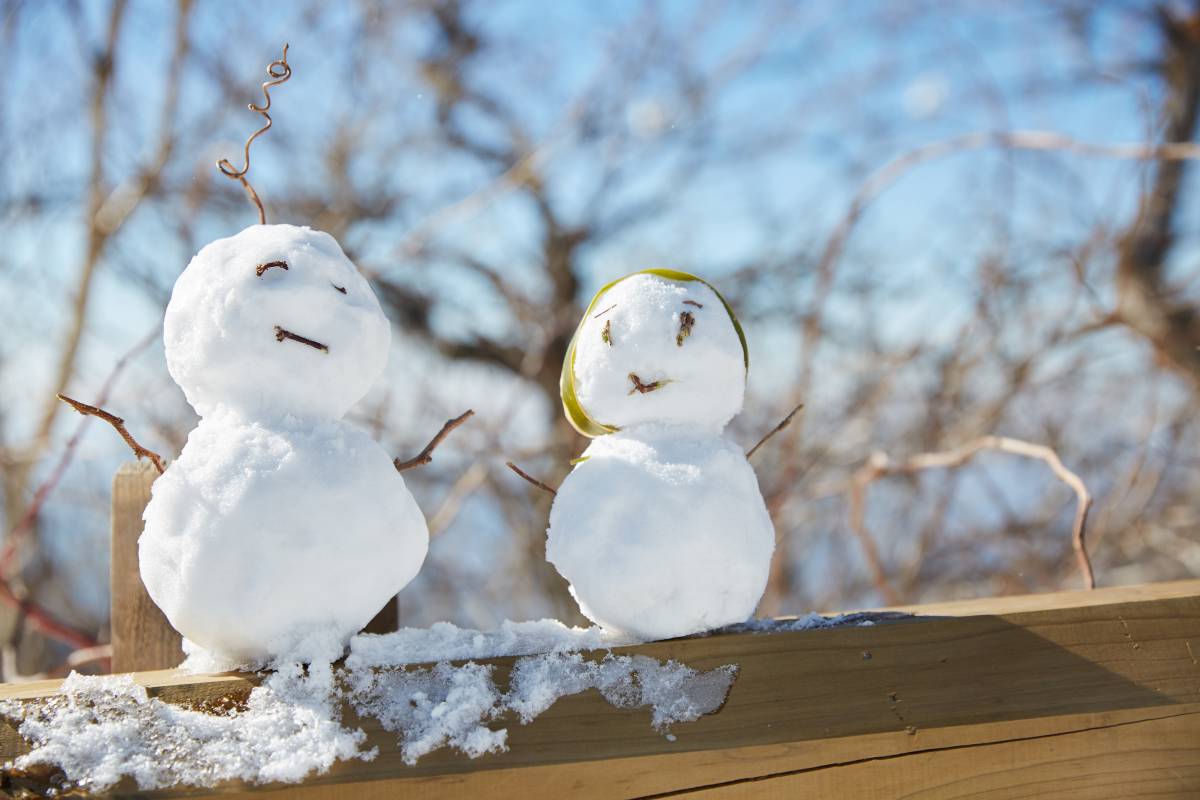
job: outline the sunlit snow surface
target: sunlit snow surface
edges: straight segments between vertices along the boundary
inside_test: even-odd
[[[54,697],[38,702],[0,702],[0,713],[19,721],[19,731],[34,747],[7,767],[22,769],[45,763],[61,769],[69,785],[100,793],[128,776],[143,790],[178,785],[211,786],[224,781],[299,782],[312,773],[323,773],[337,760],[376,758],[377,750],[365,747],[365,733],[343,725],[340,709],[347,705],[395,734],[403,759],[411,764],[436,749],[450,746],[472,757],[507,750],[507,724],[528,724],[562,697],[596,688],[609,703],[621,708],[648,708],[653,728],[676,742],[668,727],[719,710],[737,676],[736,664],[699,672],[677,662],[600,651],[631,643],[595,628],[569,628],[554,620],[502,624],[498,630],[486,633],[441,623],[427,629],[404,629],[393,634],[355,636],[343,666],[280,661],[244,703],[223,711],[193,710],[154,699],[128,675],[95,677],[72,674]],[[843,624],[870,625],[876,617],[861,614],[829,619],[815,614],[785,622],[751,622],[737,628],[746,631],[789,631]],[[499,685],[491,667],[466,659],[517,656],[507,687]],[[194,667],[213,666],[194,651],[188,662]]]

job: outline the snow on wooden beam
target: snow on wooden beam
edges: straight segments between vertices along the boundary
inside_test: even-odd
[[[677,794],[713,798],[775,796],[879,797],[927,793],[936,797],[1021,796],[1035,789],[1042,796],[1084,797],[1181,796],[1200,791],[1200,580],[1175,583],[912,607],[921,618],[874,624],[771,634],[725,634],[620,648],[613,652],[677,660],[701,671],[735,663],[740,668],[723,708],[694,722],[675,724],[671,740],[650,728],[647,710],[618,710],[593,690],[563,698],[529,725],[508,719],[508,752],[473,759],[444,748],[407,767],[397,753],[396,738],[370,719],[359,720],[380,755],[371,762],[344,762],[298,786],[222,786],[223,797],[284,791],[296,798],[462,797],[648,797]],[[241,701],[258,681],[257,675],[187,675],[171,670],[136,674],[154,696],[195,707]],[[59,682],[0,686],[0,699],[45,697]],[[26,746],[8,726],[0,730],[0,758],[10,759]],[[143,793],[121,784],[130,795],[163,797],[196,795],[196,789]],[[501,686],[514,659],[493,659]],[[7,775],[9,792],[20,782]]]

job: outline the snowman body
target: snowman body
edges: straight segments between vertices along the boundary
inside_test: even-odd
[[[305,640],[344,642],[366,624],[419,571],[428,547],[425,520],[387,453],[368,436],[340,419],[383,370],[390,341],[390,328],[371,289],[331,236],[305,228],[256,225],[233,237],[209,244],[194,258],[176,283],[163,325],[168,368],[201,418],[179,457],[154,484],[139,548],[140,571],[150,596],[188,641],[218,656],[240,662],[264,662],[290,653]]]
[[[773,529],[754,475],[740,447],[717,432],[699,427],[648,423],[595,439],[559,490],[551,514],[547,557],[572,584],[572,591],[585,615],[602,626],[647,639],[672,638],[743,621],[752,615],[765,587],[774,545]]]
[[[774,530],[755,476],[741,449],[722,434],[726,423],[742,408],[747,360],[739,328],[719,295],[704,282],[681,273],[639,273],[605,287],[593,302],[576,333],[564,370],[564,408],[577,429],[596,437],[558,490],[550,515],[546,556],[567,580],[583,614],[604,627],[643,639],[672,638],[744,621],[751,616],[765,588],[774,546]]]

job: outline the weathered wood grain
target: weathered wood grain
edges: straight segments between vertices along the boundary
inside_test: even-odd
[[[114,477],[112,493],[110,586],[111,590],[112,669],[117,673],[171,668],[182,662],[181,638],[150,598],[141,580],[138,563],[138,540],[143,529],[142,513],[150,498],[151,486],[158,473],[147,460],[124,464]]]
[[[674,742],[651,730],[648,710],[617,710],[593,691],[563,699],[528,726],[502,719],[509,732],[510,751],[473,760],[444,749],[407,768],[397,756],[395,737],[363,719],[369,743],[381,749],[375,761],[339,764],[300,787],[221,787],[225,794],[280,792],[296,798],[457,797],[643,797],[707,791],[713,796],[946,797],[1173,797],[1200,790],[1200,580],[1160,586],[1099,590],[1088,595],[1089,604],[1063,607],[1048,597],[1017,603],[1032,610],[955,617],[943,606],[936,617],[882,624],[776,634],[722,634],[618,649],[662,659],[673,658],[700,670],[736,662],[741,671],[720,713],[673,727]],[[169,670],[136,677],[169,702],[190,702],[250,691],[255,676],[182,676]],[[43,696],[55,683],[0,689],[0,697]],[[513,659],[496,659],[497,677],[502,687]],[[6,757],[15,745],[11,728],[0,741]],[[189,794],[182,790],[148,795],[164,797]]]

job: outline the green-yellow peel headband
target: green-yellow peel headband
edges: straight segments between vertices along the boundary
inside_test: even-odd
[[[602,298],[612,287],[634,275],[649,274],[680,283],[697,281],[710,288],[722,303],[730,318],[740,341],[747,371],[749,367],[749,355],[745,335],[738,319],[729,304],[716,288],[701,278],[681,271],[666,269],[646,269],[622,277],[603,286],[594,297],[585,312],[570,342],[563,364],[560,380],[560,394],[565,415],[574,428],[585,436],[594,437],[617,431],[617,427],[599,422],[590,416],[579,401],[575,387],[574,367],[577,341],[584,324]]]

